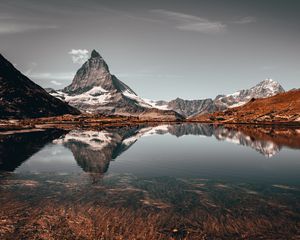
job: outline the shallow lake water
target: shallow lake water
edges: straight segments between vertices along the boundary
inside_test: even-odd
[[[300,235],[300,155],[299,128],[281,129],[250,126],[237,127],[233,126],[217,126],[201,124],[177,124],[152,126],[143,125],[128,127],[108,128],[100,131],[88,130],[73,130],[68,132],[54,129],[27,133],[0,134],[0,239],[206,239],[298,239]]]

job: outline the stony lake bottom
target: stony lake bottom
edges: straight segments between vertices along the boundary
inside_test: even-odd
[[[107,128],[101,131],[87,130],[77,130],[67,131],[52,129],[20,133],[1,133],[0,141],[0,239],[167,239],[300,239],[300,158],[299,128],[284,130],[297,137],[287,137],[286,141],[279,141],[272,128],[259,129],[261,134],[252,134],[232,127],[184,123],[185,124],[151,126],[143,125],[129,127]]]

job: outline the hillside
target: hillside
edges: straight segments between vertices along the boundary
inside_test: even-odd
[[[300,90],[292,90],[287,92],[278,94],[274,96],[266,98],[260,99],[253,99],[249,102],[243,106],[234,108],[228,109],[222,112],[216,112],[212,114],[200,115],[187,119],[190,121],[203,122],[237,123],[293,123],[300,123]]]
[[[41,87],[36,84],[18,70],[7,60],[0,54],[0,119],[13,118],[31,118],[55,116],[66,114],[79,114],[80,112],[66,103],[50,95]]]

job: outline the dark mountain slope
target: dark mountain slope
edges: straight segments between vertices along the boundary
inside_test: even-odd
[[[64,102],[48,94],[44,89],[33,82],[19,71],[7,60],[0,54],[0,119],[9,118],[32,118],[52,116],[67,114],[79,114],[80,112],[76,109],[70,106]]]

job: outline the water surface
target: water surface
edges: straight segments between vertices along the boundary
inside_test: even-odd
[[[64,131],[60,130],[51,130],[12,134],[0,135],[0,189],[1,193],[0,206],[0,239],[36,238],[41,239],[102,239],[255,239],[259,238],[274,239],[298,239],[300,232],[299,220],[300,160],[300,131],[296,128],[290,128],[246,126],[218,126],[198,124],[175,124],[177,125],[141,126],[108,128],[101,131],[83,130]]]

